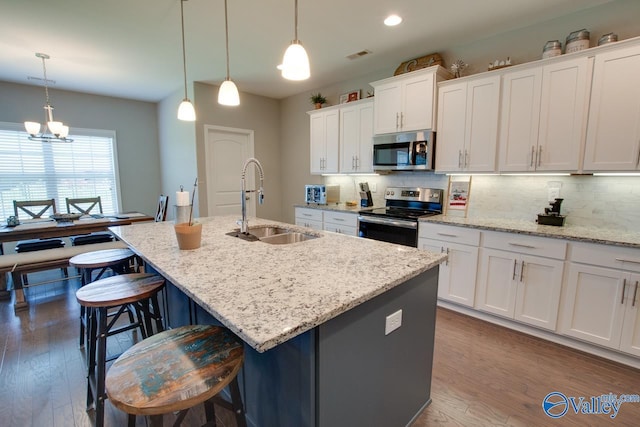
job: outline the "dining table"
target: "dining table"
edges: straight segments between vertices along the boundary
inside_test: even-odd
[[[147,221],[154,221],[155,218],[144,213],[138,212],[123,212],[111,215],[84,215],[72,221],[57,221],[52,218],[39,218],[23,220],[17,226],[0,225],[0,256],[4,256],[4,243],[33,239],[43,239],[59,237],[66,237],[104,231],[108,231],[108,227],[129,225],[133,223]],[[5,299],[9,297],[6,275],[0,272],[0,299]]]

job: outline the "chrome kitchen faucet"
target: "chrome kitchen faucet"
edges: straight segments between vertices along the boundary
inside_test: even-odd
[[[262,165],[260,163],[256,158],[248,158],[244,164],[241,177],[241,208],[242,218],[236,222],[241,228],[241,233],[248,234],[248,221],[246,218],[246,207],[247,193],[256,192],[256,190],[246,190],[246,183],[245,177],[248,166],[252,163],[258,168],[260,176],[260,186],[257,191],[259,204],[263,204],[264,194],[263,186],[264,176]]]

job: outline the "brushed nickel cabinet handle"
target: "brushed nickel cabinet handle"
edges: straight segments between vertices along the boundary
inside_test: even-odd
[[[468,152],[465,148],[464,157],[464,167],[467,168],[468,168],[469,165],[468,160]]]
[[[634,293],[632,303],[632,307],[635,306],[635,305],[637,294],[639,282],[637,280],[635,283]]]
[[[530,167],[533,167],[534,165],[535,148],[533,145],[531,149],[531,154]]]
[[[458,162],[458,166],[461,170],[462,166],[462,151],[460,148],[459,153]]]
[[[458,237],[457,235],[445,233],[439,232],[436,233],[436,234],[441,236],[450,237]]]
[[[623,287],[621,300],[621,304],[624,304],[624,297],[626,286],[626,279],[623,279]]]
[[[532,249],[536,249],[536,247],[534,246],[524,244],[516,243],[509,242],[508,244],[512,246],[520,247],[525,248]]]
[[[520,275],[520,282],[523,282],[523,274],[525,263],[523,260],[521,264]]]
[[[623,262],[627,262],[631,263],[640,264],[640,260],[636,260],[621,258],[615,258],[615,261]]]
[[[400,114],[400,128],[402,129],[404,125],[404,115],[402,111]]]
[[[397,111],[396,116],[396,129],[400,128],[399,127],[399,114]]]
[[[541,165],[542,146],[540,146],[538,147],[537,162],[537,166],[540,167]]]
[[[514,264],[513,269],[512,280],[515,280],[516,274],[517,259],[516,261],[514,258]]]

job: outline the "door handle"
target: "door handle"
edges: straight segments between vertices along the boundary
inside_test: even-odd
[[[535,148],[533,145],[531,149],[531,154],[530,167],[533,167],[534,165]]]
[[[467,168],[468,168],[469,164],[468,166],[468,152],[465,148],[464,155],[464,167]]]
[[[403,112],[400,112],[400,128],[402,129],[404,125],[404,119],[403,121],[404,117]]]
[[[537,162],[537,166],[540,167],[541,165],[541,156],[542,146],[540,146],[538,147]]]
[[[512,280],[515,280],[516,274],[517,259],[516,261],[514,258],[514,264],[513,269]]]
[[[626,286],[626,279],[623,279],[623,287],[621,300],[621,304],[624,304],[624,297]]]
[[[635,305],[637,294],[639,282],[637,281],[635,282],[634,295],[633,293],[632,307],[635,306]]]
[[[520,282],[523,282],[523,274],[525,263],[523,260],[521,264],[520,275]]]
[[[399,127],[399,114],[397,111],[396,116],[396,129],[400,128]]]
[[[462,151],[460,148],[459,152],[458,165],[458,166],[461,170],[462,168]]]

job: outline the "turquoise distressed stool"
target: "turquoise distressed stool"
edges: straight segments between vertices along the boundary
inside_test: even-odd
[[[243,342],[226,328],[212,325],[191,325],[161,332],[136,344],[123,353],[110,367],[105,382],[108,398],[114,406],[128,414],[128,427],[135,426],[137,415],[149,416],[151,427],[162,427],[164,414],[178,412],[174,426],[180,425],[191,407],[204,403],[207,426],[216,426],[214,402],[234,412],[238,427],[246,427],[245,415],[237,379],[237,375],[243,363],[244,355]],[[218,393],[228,385],[231,397],[231,402],[221,398]]]

